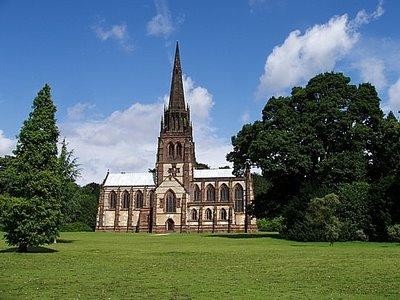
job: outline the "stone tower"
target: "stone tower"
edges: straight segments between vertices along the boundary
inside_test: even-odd
[[[158,146],[156,166],[157,186],[161,184],[167,177],[174,177],[188,192],[190,189],[190,184],[193,180],[193,170],[195,162],[195,147],[192,135],[192,125],[190,119],[190,108],[185,104],[182,76],[182,70],[180,61],[179,46],[177,42],[173,69],[169,103],[164,109],[164,115],[161,121],[160,134],[158,141]]]

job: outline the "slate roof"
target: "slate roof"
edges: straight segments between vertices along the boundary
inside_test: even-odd
[[[104,186],[155,186],[154,178],[152,173],[147,172],[145,173],[109,173],[106,180],[104,184]]]

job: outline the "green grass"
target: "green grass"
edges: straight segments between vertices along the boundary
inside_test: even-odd
[[[21,254],[11,251],[4,241],[0,242],[0,299],[17,298],[94,298],[98,299],[145,298],[153,299],[256,298],[262,299],[283,297],[290,298],[376,298],[383,297],[400,298],[400,248],[399,244],[350,242],[346,243],[335,243],[332,247],[327,243],[300,243],[282,240],[267,234],[245,235],[211,235],[185,234],[157,235],[114,233],[62,233],[60,242],[32,253]]]

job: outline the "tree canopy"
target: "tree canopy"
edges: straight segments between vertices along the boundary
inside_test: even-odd
[[[342,184],[351,184],[355,182],[366,182],[373,185],[387,176],[394,176],[390,183],[392,187],[399,169],[400,153],[400,129],[398,120],[391,112],[386,118],[380,108],[380,100],[374,86],[368,83],[364,83],[357,86],[350,83],[350,78],[340,73],[323,73],[312,78],[305,87],[293,87],[290,97],[270,97],[262,112],[262,119],[251,124],[245,125],[232,139],[233,151],[226,156],[228,160],[234,163],[235,172],[241,174],[245,168],[245,163],[248,158],[253,165],[261,167],[263,176],[272,184],[262,197],[256,198],[255,211],[256,216],[273,216],[285,214],[289,228],[295,219],[300,219],[304,217],[301,213],[293,213],[307,208],[311,199],[324,196],[330,193],[337,193]],[[394,201],[385,201],[385,210],[394,211],[386,206]],[[377,201],[373,200],[371,206]]]

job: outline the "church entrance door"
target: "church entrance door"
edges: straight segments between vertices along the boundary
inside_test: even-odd
[[[175,231],[174,230],[174,221],[172,219],[168,219],[166,222],[166,231],[171,232]]]

